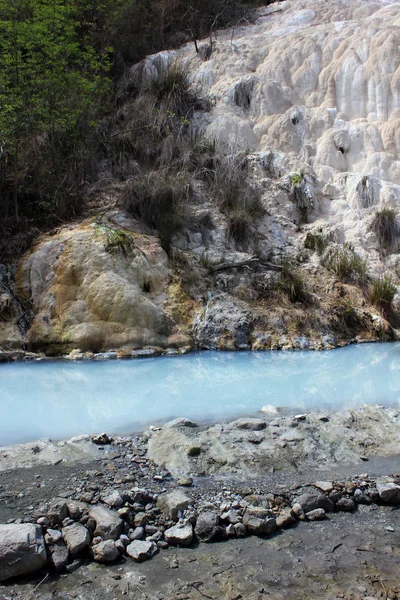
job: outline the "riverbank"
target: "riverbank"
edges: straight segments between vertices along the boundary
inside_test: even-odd
[[[369,596],[395,598],[399,586],[397,565],[400,530],[399,511],[393,509],[400,504],[399,456],[371,457],[356,464],[331,464],[328,469],[305,461],[293,469],[261,471],[252,479],[229,475],[175,476],[149,458],[147,451],[148,435],[127,438],[95,438],[96,444],[86,439],[70,443],[94,448],[97,454],[75,455],[75,460],[58,459],[51,465],[42,463],[40,446],[31,446],[32,463],[29,468],[5,469],[0,472],[0,522],[17,528],[24,523],[38,523],[46,541],[48,561],[41,570],[26,579],[4,582],[0,588],[0,597],[23,599],[48,574],[34,596],[39,599],[76,597],[77,591],[85,599],[121,598],[134,593],[137,598],[192,598],[196,597],[261,599],[267,595],[272,598],[300,598],[309,597],[358,599]],[[69,552],[57,557],[54,549],[68,542],[68,528],[80,526],[90,534],[85,543],[76,553],[70,540]],[[387,596],[380,596],[376,582],[385,584]],[[111,546],[118,551],[107,555]]]

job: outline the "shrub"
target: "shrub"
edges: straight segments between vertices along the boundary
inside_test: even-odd
[[[150,80],[148,91],[155,100],[158,110],[162,113],[169,113],[179,116],[186,115],[188,111],[192,108],[194,98],[190,91],[190,85],[187,70],[177,63],[174,63],[162,70]]]
[[[122,199],[124,207],[132,214],[153,230],[157,230],[158,236],[164,249],[169,253],[172,238],[184,225],[186,221],[186,213],[190,187],[184,175],[176,174],[173,178],[170,173],[161,170],[153,172],[139,178],[132,178],[126,184]]]
[[[321,256],[324,251],[329,243],[328,237],[324,234],[322,232],[318,233],[308,232],[306,236],[304,244],[305,248],[311,250],[316,251]]]
[[[304,304],[308,304],[311,303],[312,299],[311,295],[307,292],[305,282],[303,277],[296,265],[288,258],[283,258],[281,261],[281,270],[278,282],[277,283],[277,289],[285,294],[292,303],[300,302]]]
[[[292,187],[294,188],[297,186],[302,184],[304,180],[304,172],[302,171],[300,172],[296,172],[292,174],[290,178]]]
[[[397,287],[393,279],[390,275],[386,275],[373,280],[370,287],[369,294],[369,299],[372,304],[377,306],[383,309],[387,309],[391,306],[392,302],[397,290]]]
[[[393,247],[397,240],[399,232],[399,227],[397,221],[397,214],[395,209],[391,208],[383,208],[375,213],[371,226],[371,228],[377,237],[380,247],[387,250]]]
[[[244,243],[248,237],[250,227],[257,219],[263,215],[264,211],[259,193],[248,183],[248,165],[247,158],[244,154],[236,155],[225,155],[217,159],[214,170],[209,173],[211,180],[211,192],[221,211],[227,216],[229,231],[233,238],[240,243]]]
[[[366,279],[366,262],[358,256],[350,246],[343,245],[345,246],[332,245],[325,250],[322,257],[322,263],[327,269],[332,271],[340,281],[347,283],[353,283],[361,285],[365,283]]]

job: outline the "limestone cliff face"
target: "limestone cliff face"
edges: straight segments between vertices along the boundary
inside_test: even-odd
[[[35,316],[25,340],[29,348],[55,353],[68,352],[73,349],[96,351],[118,348],[130,349],[147,346],[167,346],[169,335],[177,329],[162,308],[167,298],[170,278],[166,255],[155,238],[132,233],[127,229],[122,230],[110,223],[89,221],[62,229],[54,235],[41,237],[20,264],[17,279],[20,295],[31,300]]]
[[[366,263],[368,276],[375,277],[389,272],[397,283],[400,272],[399,242],[383,251],[371,224],[378,209],[400,207],[400,3],[394,0],[289,0],[258,10],[255,22],[217,33],[210,60],[203,60],[190,43],[180,49],[148,57],[140,67],[143,78],[176,61],[187,67],[195,92],[208,100],[212,110],[195,112],[190,126],[215,143],[218,152],[246,152],[250,185],[260,193],[263,212],[251,225],[247,238],[239,243],[232,237],[227,217],[199,180],[188,226],[174,238],[169,260],[154,236],[144,235],[137,222],[131,223],[123,213],[105,215],[102,226],[91,220],[41,237],[20,264],[17,281],[21,296],[33,303],[34,319],[25,340],[29,347],[51,351],[125,349],[149,346],[184,346],[191,343],[210,348],[328,347],[352,338],[372,339],[394,335],[375,308],[369,305],[368,297],[357,286],[339,281],[335,274],[325,268],[320,254],[306,245],[307,234],[320,236],[334,248],[351,247]],[[259,291],[273,282],[282,257],[293,258],[300,267],[310,303],[263,298]],[[13,321],[6,310],[0,323],[0,346],[23,344]],[[122,230],[130,241],[109,243],[109,228]],[[301,217],[301,206],[307,206],[307,223]]]

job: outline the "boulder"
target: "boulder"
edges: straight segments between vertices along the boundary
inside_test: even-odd
[[[186,418],[177,418],[165,424],[164,427],[169,428],[186,427],[190,428],[194,428],[198,427],[197,423],[194,422]]]
[[[60,540],[55,543],[49,547],[49,559],[50,563],[55,570],[59,573],[64,572],[67,566],[68,562],[69,553],[67,548],[63,540]]]
[[[146,541],[135,540],[130,544],[126,548],[126,552],[131,558],[137,562],[141,562],[148,559],[153,557],[158,551],[158,548],[154,542]]]
[[[91,540],[89,532],[85,526],[80,523],[74,523],[62,529],[62,535],[63,539],[67,546],[68,550],[72,556],[76,556],[85,551],[89,546]]]
[[[247,509],[243,518],[243,525],[247,528],[250,533],[257,535],[266,535],[271,533],[276,530],[277,526],[276,521],[271,512],[265,509],[252,507]],[[235,529],[236,531],[236,524]]]
[[[214,540],[220,534],[221,530],[219,526],[219,516],[215,513],[207,511],[199,514],[195,527],[195,533],[198,539],[203,542],[209,542]]]
[[[187,524],[182,526],[178,525],[172,527],[166,530],[164,533],[165,540],[172,545],[187,546],[191,544],[193,539],[193,529],[191,524]]]
[[[120,555],[115,543],[113,540],[107,540],[99,543],[92,547],[93,557],[96,562],[105,563],[110,563],[115,561]],[[125,548],[123,544],[121,543],[124,549]]]
[[[160,495],[157,500],[157,506],[166,516],[175,521],[179,519],[179,512],[186,510],[191,503],[191,498],[186,495],[183,491],[177,489],[165,494]]]
[[[304,493],[297,499],[297,503],[300,504],[305,513],[307,513],[318,508],[322,508],[326,511],[331,511],[334,509],[334,505],[332,501],[323,494],[315,493],[309,492],[311,493]]]
[[[43,537],[42,527],[38,525],[28,524],[11,524],[9,525],[0,525],[0,581],[4,581],[13,577],[22,576],[34,573],[39,570],[47,564],[47,559],[46,550]]]
[[[276,526],[279,528],[285,528],[289,527],[296,522],[295,516],[293,514],[291,509],[290,508],[286,508],[281,511],[281,512],[276,519]]]
[[[377,489],[380,498],[383,503],[390,505],[400,505],[400,486],[392,482],[377,482]]]
[[[238,523],[234,525],[234,529],[237,537],[242,538],[247,536],[248,532],[247,527],[242,523]]]
[[[117,514],[101,506],[96,506],[90,509],[89,515],[96,523],[95,535],[99,535],[105,540],[111,539],[114,540],[118,539],[122,532],[123,526],[123,522]]]

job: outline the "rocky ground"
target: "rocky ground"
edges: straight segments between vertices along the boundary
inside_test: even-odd
[[[92,439],[82,436],[65,444],[26,444],[22,447],[2,448],[0,463],[0,577],[3,582],[0,598],[24,598],[30,593],[36,598],[118,598],[123,596],[152,599],[209,598],[341,598],[397,598],[398,588],[400,480],[398,457],[389,452],[382,459],[373,449],[356,462],[352,454],[345,464],[332,461],[318,464],[306,458],[294,468],[268,469],[256,462],[251,478],[247,469],[228,472],[223,469],[213,475],[190,472],[175,475],[148,454],[149,440],[161,432],[157,429],[134,437],[109,439],[106,434]],[[292,431],[309,427],[312,415],[280,418],[298,422]],[[185,419],[164,426],[169,431],[195,430]],[[245,420],[256,429],[238,429],[243,432],[266,431],[259,428],[260,419]],[[26,468],[15,468],[17,452],[26,457]],[[376,418],[375,426],[378,431],[381,424]]]

